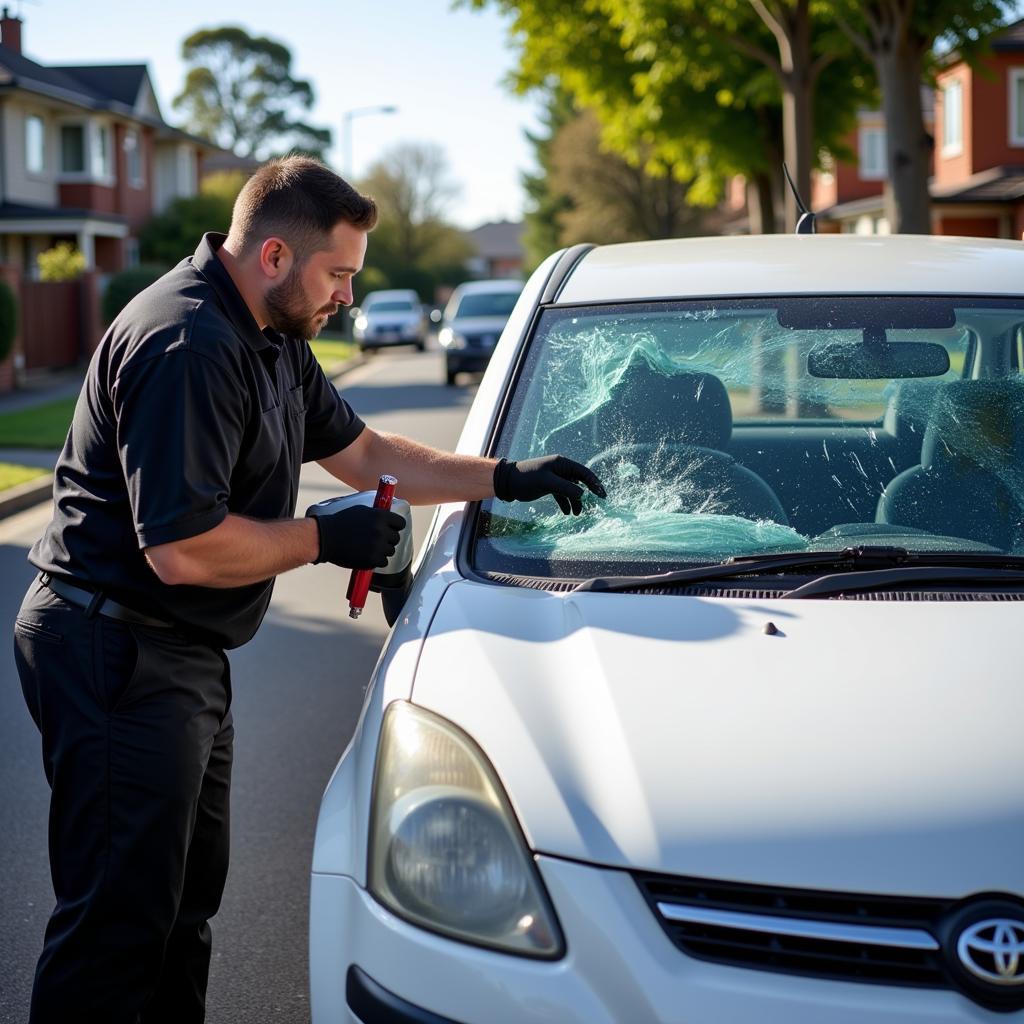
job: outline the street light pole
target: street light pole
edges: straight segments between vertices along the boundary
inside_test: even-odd
[[[355,117],[374,114],[389,114],[396,113],[398,109],[395,105],[374,105],[344,111],[342,115],[342,148],[343,174],[345,178],[349,178],[353,171],[352,160],[352,121]]]

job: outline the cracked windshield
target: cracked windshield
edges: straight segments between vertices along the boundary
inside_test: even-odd
[[[550,500],[528,504],[484,503],[474,561],[480,570],[527,575],[579,576],[600,573],[654,572],[741,555],[870,544],[933,551],[1024,551],[1024,305],[939,298],[810,298],[694,304],[669,303],[547,311],[542,318],[499,440],[497,454],[518,459],[555,451],[590,465],[608,488],[607,501],[585,494],[583,515],[564,518]]]

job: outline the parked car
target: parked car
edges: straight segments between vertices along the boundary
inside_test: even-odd
[[[313,1024],[384,1020],[508,1024],[854,1024],[973,1024],[1024,1020],[1024,691],[1019,649],[1024,593],[1024,244],[987,239],[812,236],[695,239],[574,249],[551,256],[528,281],[483,377],[458,447],[461,453],[518,458],[559,451],[594,468],[609,491],[606,501],[585,493],[582,516],[561,516],[552,500],[442,505],[425,541],[407,598],[387,597],[394,628],[370,683],[358,728],[323,796],[312,861],[310,962]]]
[[[358,342],[362,351],[396,345],[413,345],[420,351],[424,351],[427,331],[427,319],[417,293],[412,290],[391,289],[370,292],[364,298],[355,318],[353,332],[354,340]]]
[[[498,279],[463,283],[454,290],[445,308],[438,339],[445,352],[445,377],[447,386],[455,385],[458,372],[471,372],[485,369],[499,338],[523,288],[522,281]]]

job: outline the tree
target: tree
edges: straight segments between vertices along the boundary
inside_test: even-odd
[[[640,167],[606,151],[601,144],[601,128],[594,111],[584,110],[577,113],[554,132],[549,149],[549,188],[553,205],[562,199],[555,220],[557,232],[555,248],[587,241],[599,244],[685,236],[706,232],[710,212],[687,202],[688,183],[678,181],[671,173],[653,178]]]
[[[465,277],[464,264],[473,251],[465,236],[446,220],[447,207],[459,194],[459,186],[451,179],[443,150],[435,144],[404,143],[391,148],[371,168],[360,184],[361,190],[373,196],[380,210],[378,225],[371,237],[367,261],[384,274],[389,286],[415,288],[423,298],[431,298],[435,289],[441,283],[455,284]]]
[[[315,96],[310,82],[291,76],[291,53],[285,45],[267,37],[251,36],[241,27],[228,26],[197,31],[183,41],[182,56],[189,68],[183,89],[172,104],[186,113],[190,131],[242,156],[262,158],[274,147],[283,151],[299,151],[322,158],[331,141],[330,129],[314,127],[299,118],[299,111],[310,109]]]
[[[551,183],[551,149],[559,131],[575,117],[575,110],[571,95],[565,89],[553,87],[549,92],[546,108],[541,118],[545,132],[537,134],[526,132],[526,136],[533,148],[537,165],[537,170],[524,172],[521,179],[527,198],[527,208],[524,215],[523,242],[526,268],[532,272],[550,253],[562,246],[562,233],[558,216],[572,207],[570,195],[553,190]]]
[[[140,255],[143,260],[155,264],[171,266],[193,253],[204,233],[211,231],[227,232],[230,225],[234,201],[248,177],[243,172],[219,172],[204,179],[196,196],[178,198],[172,201],[164,212],[152,218],[140,232]]]
[[[710,205],[718,199],[724,179],[737,172],[747,175],[768,221],[775,204],[767,199],[780,191],[778,127],[782,122],[784,147],[805,197],[809,190],[812,155],[833,143],[852,125],[858,103],[863,103],[869,86],[853,50],[832,24],[823,21],[820,0],[725,0],[714,4],[693,0],[585,0],[577,5],[560,0],[466,0],[476,6],[492,3],[513,14],[512,31],[520,46],[519,89],[535,88],[554,78],[601,118],[604,141],[632,162],[643,162],[649,174],[669,174],[690,182],[689,200]],[[827,91],[829,103],[812,102]]]
[[[936,51],[958,50],[966,59],[976,59],[989,35],[1004,23],[1004,18],[1015,10],[1017,5],[1008,0],[837,0],[836,7],[839,24],[847,36],[873,63],[879,85],[886,128],[889,185],[885,193],[886,214],[896,233],[931,233],[928,183],[933,142],[925,127],[921,99],[921,84],[934,66]]]

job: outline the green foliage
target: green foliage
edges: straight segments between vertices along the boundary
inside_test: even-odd
[[[182,91],[173,101],[174,108],[184,111],[190,131],[242,156],[266,157],[272,149],[299,151],[321,157],[332,141],[329,129],[312,126],[300,118],[300,112],[312,108],[314,95],[310,82],[292,77],[292,56],[286,45],[266,37],[250,35],[240,27],[226,26],[199,30],[183,40],[181,56],[189,67]]]
[[[50,249],[38,254],[37,263],[42,281],[51,282],[58,282],[75,280],[83,273],[86,267],[86,261],[84,255],[75,246],[68,242],[61,242]]]
[[[171,266],[193,253],[205,232],[227,232],[230,226],[233,204],[247,177],[243,172],[221,172],[203,180],[199,195],[175,199],[164,212],[150,220],[140,234],[140,256],[146,262]]]
[[[472,248],[466,237],[446,220],[446,208],[458,193],[458,187],[450,178],[446,160],[439,146],[427,144],[405,144],[394,147],[372,166],[366,178],[360,184],[361,189],[374,197],[381,213],[378,225],[370,237],[366,268],[356,280],[362,294],[369,290],[370,270],[376,270],[380,287],[415,289],[423,301],[431,301],[439,284],[456,285],[466,278],[465,264],[472,254]]]
[[[18,322],[18,315],[17,300],[13,290],[6,282],[0,280],[0,363],[10,355],[17,332]]]
[[[147,264],[141,264],[135,267],[122,271],[112,277],[108,283],[102,299],[102,312],[104,323],[109,324],[134,297],[154,282],[166,272],[166,267]]]
[[[782,94],[796,79],[783,74],[777,38],[749,0],[585,0],[571,5],[558,0],[461,0],[475,7],[493,6],[512,16],[511,33],[519,48],[519,65],[512,84],[521,91],[556,85],[568,91],[580,105],[594,110],[601,122],[604,145],[653,176],[671,176],[687,184],[688,202],[711,206],[719,200],[725,180],[738,172],[753,177],[777,170],[781,148]],[[806,7],[795,0],[770,0],[764,6],[789,18],[810,17],[810,66],[804,69],[818,85],[811,153],[827,147],[853,126],[857,108],[871,91],[868,69],[826,14],[827,4],[819,0]]]
[[[8,413],[0,414],[0,447],[47,448],[60,448],[65,441],[77,401],[77,397],[71,397]]]

